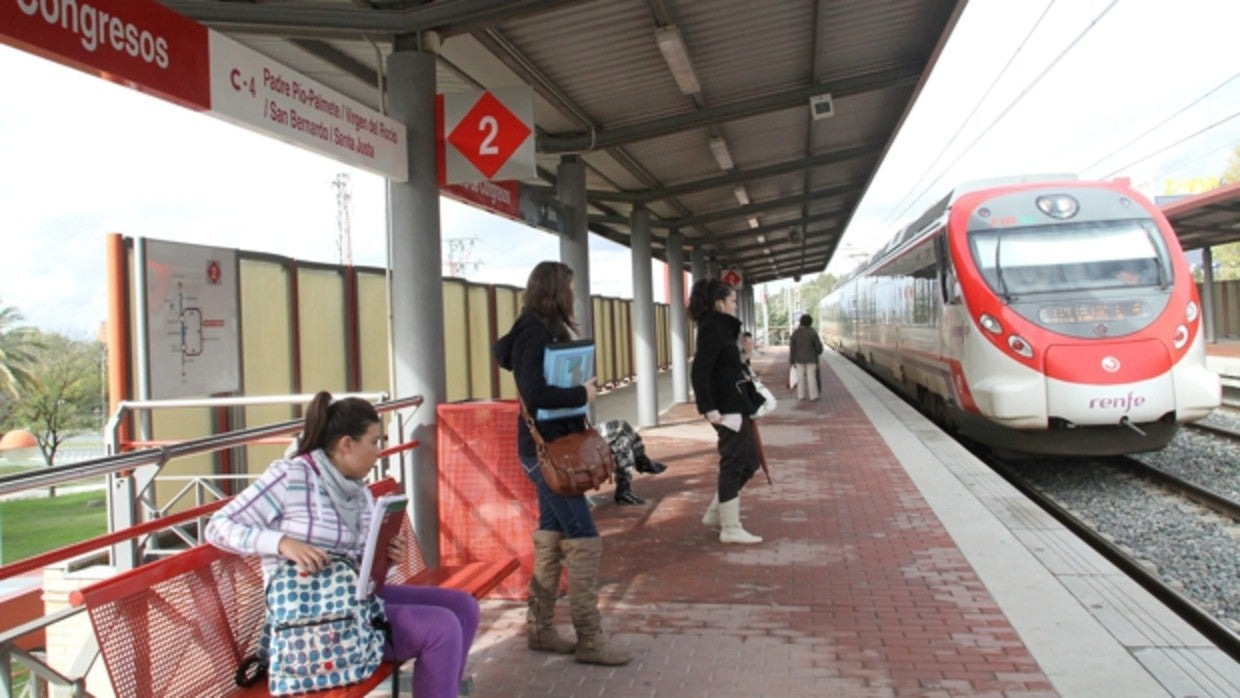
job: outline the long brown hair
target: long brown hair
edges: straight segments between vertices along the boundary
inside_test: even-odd
[[[531,272],[522,298],[523,310],[531,312],[550,330],[557,340],[568,340],[571,332],[575,334],[579,330],[573,316],[573,291],[572,286],[573,270],[562,262],[544,261],[537,264]]]
[[[356,440],[362,438],[373,424],[381,423],[377,412],[371,403],[361,398],[351,397],[333,401],[331,393],[321,390],[314,397],[307,408],[302,432],[295,456],[303,455],[321,447],[326,453],[331,451],[342,436],[348,436]]]

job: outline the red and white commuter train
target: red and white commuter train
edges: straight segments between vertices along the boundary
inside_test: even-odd
[[[1108,455],[1155,450],[1167,444],[1182,422],[1202,418],[1221,403],[1220,377],[1206,368],[1198,292],[1176,235],[1159,209],[1124,182],[1085,182],[1063,176],[1047,181],[1025,179],[958,190],[941,200],[837,286],[818,307],[824,341],[897,387],[941,422],[969,438],[1009,454]]]

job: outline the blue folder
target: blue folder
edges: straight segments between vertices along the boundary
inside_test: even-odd
[[[547,384],[559,387],[573,387],[582,384],[595,375],[595,348],[593,340],[587,339],[548,345],[544,355],[544,373]],[[550,409],[538,409],[535,416],[536,420],[551,420],[586,415],[588,407],[588,403],[579,407]]]

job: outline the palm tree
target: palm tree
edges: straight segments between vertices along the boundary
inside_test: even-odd
[[[0,389],[17,398],[21,388],[31,385],[34,379],[29,369],[35,361],[35,353],[39,345],[36,333],[31,328],[17,325],[23,318],[13,306],[0,306]]]

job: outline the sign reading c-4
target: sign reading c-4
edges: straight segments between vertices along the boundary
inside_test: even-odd
[[[533,92],[528,86],[484,91],[473,91],[438,95],[439,184],[458,184],[492,180],[528,179],[536,176],[535,145],[533,134]]]

